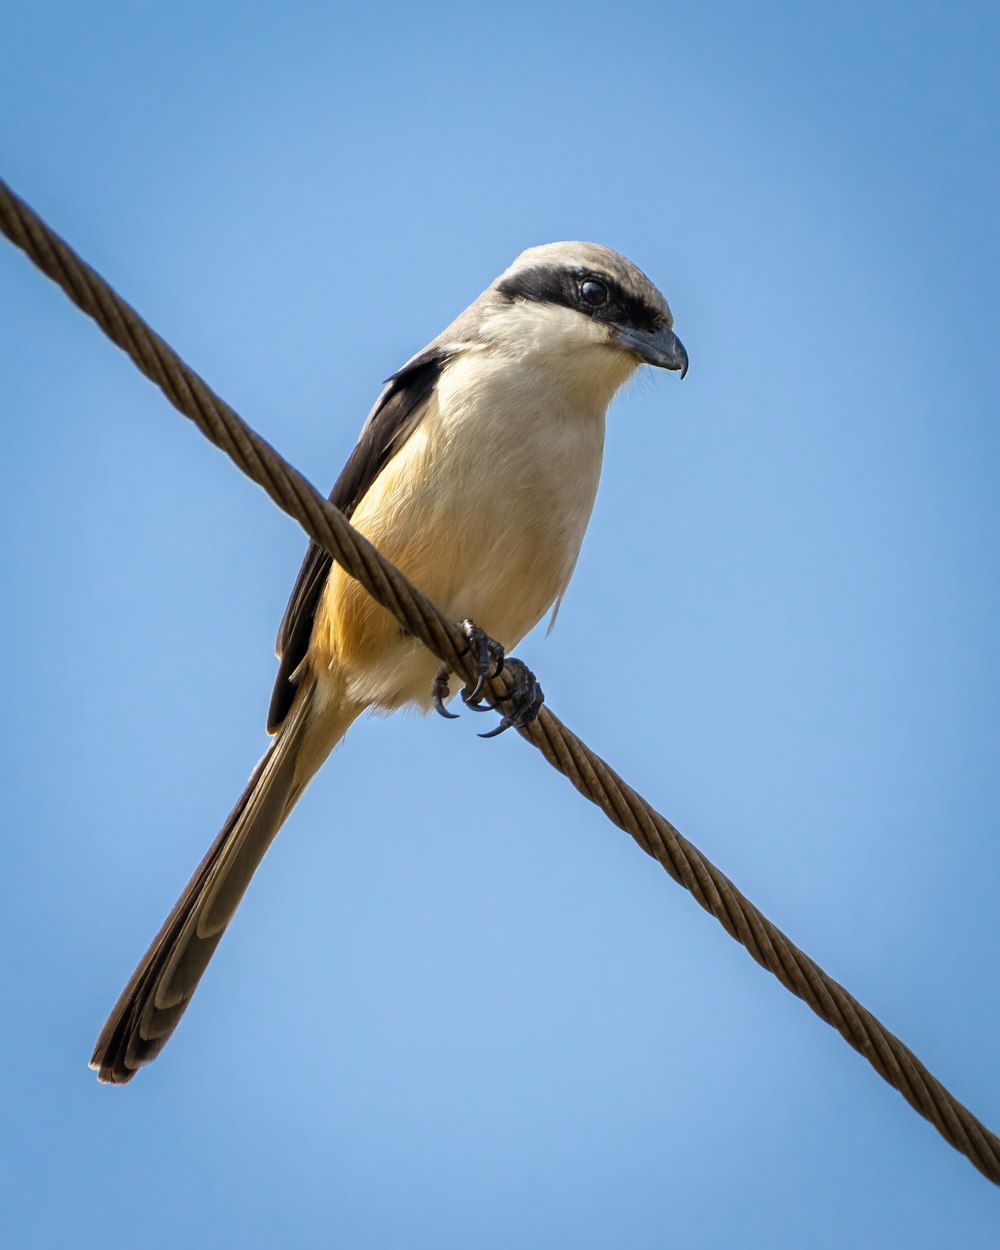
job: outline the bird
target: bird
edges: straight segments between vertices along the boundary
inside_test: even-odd
[[[438,336],[387,380],[329,497],[359,531],[462,627],[479,654],[480,681],[462,697],[478,711],[483,680],[547,613],[555,614],[572,575],[594,504],[602,465],[607,411],[616,393],[644,364],[685,375],[689,364],[666,299],[643,272],[617,252],[593,243],[560,242],[527,248]],[[177,1025],[263,856],[310,780],[362,711],[390,712],[408,705],[447,714],[448,671],[315,542],[309,546],[277,634],[278,670],[266,720],[271,742],[223,826],[120,996],[99,1036],[90,1065],[103,1083],[125,1084],[161,1051]],[[522,664],[516,668],[515,701],[494,733],[536,716],[542,691]]]

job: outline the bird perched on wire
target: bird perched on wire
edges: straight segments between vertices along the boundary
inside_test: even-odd
[[[486,676],[504,663],[503,655],[559,603],[572,574],[594,502],[602,464],[606,412],[617,391],[643,363],[685,374],[688,362],[665,299],[644,274],[618,253],[590,243],[563,242],[525,250],[453,323],[387,381],[329,498],[372,543],[448,614],[464,621],[467,637],[478,653],[480,681],[462,697],[476,708]],[[104,1082],[122,1084],[159,1053],[172,1033],[265,852],[307,784],[356,718],[369,707],[388,712],[409,704],[445,712],[449,677],[432,656],[320,548],[309,546],[276,639],[279,668],[267,718],[272,743],[213,843],[119,998],[97,1041],[91,1064]],[[537,716],[542,693],[525,666],[507,659],[515,680],[511,705],[494,733]]]

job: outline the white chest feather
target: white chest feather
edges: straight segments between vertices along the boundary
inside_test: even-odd
[[[601,470],[605,428],[605,403],[582,407],[570,402],[545,371],[528,367],[512,368],[503,361],[470,353],[445,370],[436,398],[414,438],[413,467],[423,483],[427,498],[418,509],[428,524],[438,525],[445,542],[439,552],[449,572],[442,590],[450,609],[478,620],[509,647],[518,641],[544,614],[565,589],[575,564],[594,503]]]
[[[615,387],[578,387],[558,371],[523,359],[515,364],[498,352],[469,350],[447,365],[417,427],[376,479],[353,515],[353,523],[454,619],[471,618],[510,651],[561,597],[572,574],[595,500],[603,454],[606,410]],[[390,708],[410,699],[426,702],[434,658],[411,640],[400,637],[395,624],[335,568],[330,578],[323,615],[333,669],[343,672],[356,699]]]

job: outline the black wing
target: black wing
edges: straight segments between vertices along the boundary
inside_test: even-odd
[[[386,387],[364,425],[359,440],[330,493],[329,500],[349,518],[388,460],[405,442],[419,421],[424,403],[436,385],[441,372],[450,357],[442,348],[432,347],[418,355],[388,380]],[[288,714],[298,685],[293,676],[306,655],[319,600],[332,563],[331,555],[314,543],[310,543],[278,631],[276,645],[279,667],[268,713],[268,733],[274,733]]]

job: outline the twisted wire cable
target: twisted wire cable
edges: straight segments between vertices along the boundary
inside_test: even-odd
[[[1000,1140],[936,1079],[909,1048],[773,924],[721,872],[545,706],[535,721],[518,730],[580,793],[593,802],[698,901],[749,954],[845,1039],[858,1053],[988,1179],[1000,1186]],[[208,387],[116,292],[0,180],[0,230],[75,302],[197,428],[259,486],[411,633],[466,681],[475,679],[476,665],[460,625],[449,618],[351,526],[344,516]],[[511,691],[511,683],[503,671],[485,686],[489,701],[496,708]]]

